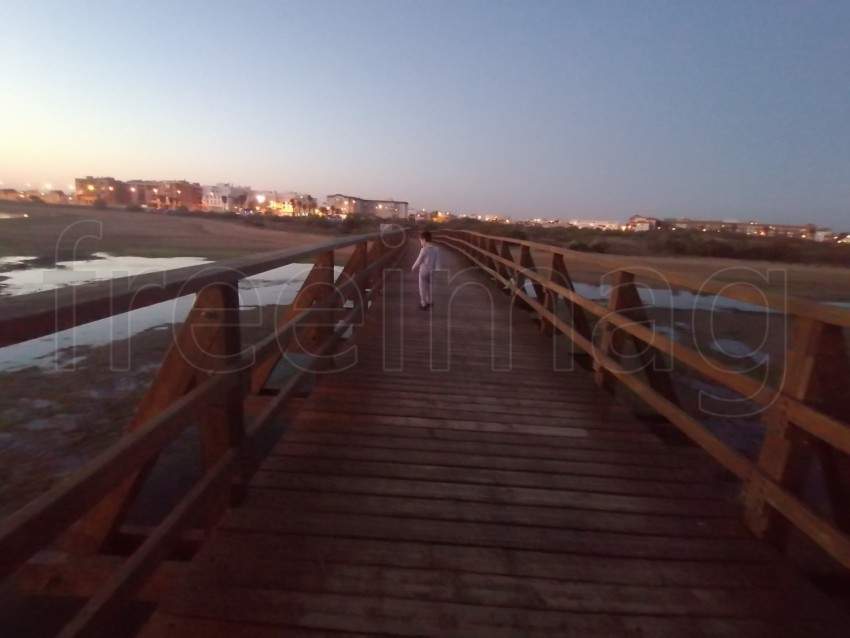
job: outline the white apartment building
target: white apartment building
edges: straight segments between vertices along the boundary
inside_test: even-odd
[[[251,187],[234,186],[226,183],[220,183],[213,186],[203,186],[202,201],[204,210],[216,212],[225,212],[236,211],[246,204],[252,193]]]

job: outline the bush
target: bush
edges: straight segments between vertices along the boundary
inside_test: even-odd
[[[92,205],[93,208],[99,210],[104,210],[108,209],[108,205],[106,201],[102,198],[98,197],[99,198],[95,199]]]

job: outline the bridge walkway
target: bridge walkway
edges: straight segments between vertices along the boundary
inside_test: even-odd
[[[324,376],[312,394],[295,407],[289,428],[253,477],[245,502],[227,514],[196,556],[186,579],[164,597],[142,634],[148,638],[394,635],[403,636],[672,636],[838,636],[847,630],[847,617],[782,563],[779,555],[744,531],[736,508],[710,489],[699,472],[594,384],[586,370],[553,370],[551,342],[478,271],[466,269],[459,255],[443,251],[453,279],[439,283],[431,312],[419,311],[415,276],[407,270],[389,274],[384,294],[337,359],[340,371]],[[410,266],[416,253],[412,244],[401,264]]]

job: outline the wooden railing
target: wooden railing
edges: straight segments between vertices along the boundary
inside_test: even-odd
[[[793,299],[744,286],[713,283],[675,273],[639,267],[611,267],[610,259],[541,244],[462,231],[439,231],[435,240],[460,251],[540,317],[541,325],[566,336],[592,360],[597,383],[612,391],[620,383],[677,427],[740,480],[745,521],[757,536],[782,544],[786,540],[790,522],[846,568],[850,568],[850,431],[846,391],[850,377],[844,332],[850,325],[850,312],[837,307]],[[794,323],[781,381],[776,388],[655,331],[639,296],[638,279],[643,286],[673,287],[720,296],[785,313]],[[677,377],[689,373],[729,389],[759,406],[764,435],[757,459],[751,460],[705,427],[698,417],[680,406],[670,368]],[[585,264],[614,278],[607,306],[577,294],[568,268]],[[816,456],[824,472],[823,478],[832,513],[819,513],[801,499],[799,490],[806,460]],[[621,356],[627,337],[644,365],[626,367]]]
[[[21,585],[42,591],[88,597],[88,601],[59,635],[76,636],[104,625],[119,606],[146,585],[147,596],[159,586],[148,582],[153,574],[173,573],[174,565],[156,572],[166,557],[197,528],[209,529],[238,497],[251,469],[250,448],[279,419],[282,408],[305,374],[327,365],[327,356],[342,335],[359,322],[382,283],[384,270],[396,262],[406,239],[403,230],[390,233],[363,235],[292,250],[4,299],[0,308],[0,346],[14,344],[99,319],[193,293],[197,297],[124,436],[116,444],[59,485],[0,523],[0,581],[14,573]],[[127,558],[103,553],[119,533],[126,534],[125,517],[163,449],[194,423],[199,429],[202,453],[202,476],[156,527],[137,534],[137,547]],[[270,335],[246,348],[241,342],[238,284],[243,279],[287,264],[315,262],[295,298]],[[267,388],[268,378],[287,352],[300,352],[299,364],[281,387]],[[335,256],[349,255],[340,275],[335,277]]]

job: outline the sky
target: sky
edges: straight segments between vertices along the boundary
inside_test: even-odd
[[[122,179],[185,179],[206,184],[220,182],[310,193],[321,202],[329,193],[408,201],[413,208],[528,218],[624,220],[631,215],[817,224],[850,231],[850,3],[846,0],[251,0],[41,1],[0,0],[0,187],[67,187],[75,177],[108,175]]]

